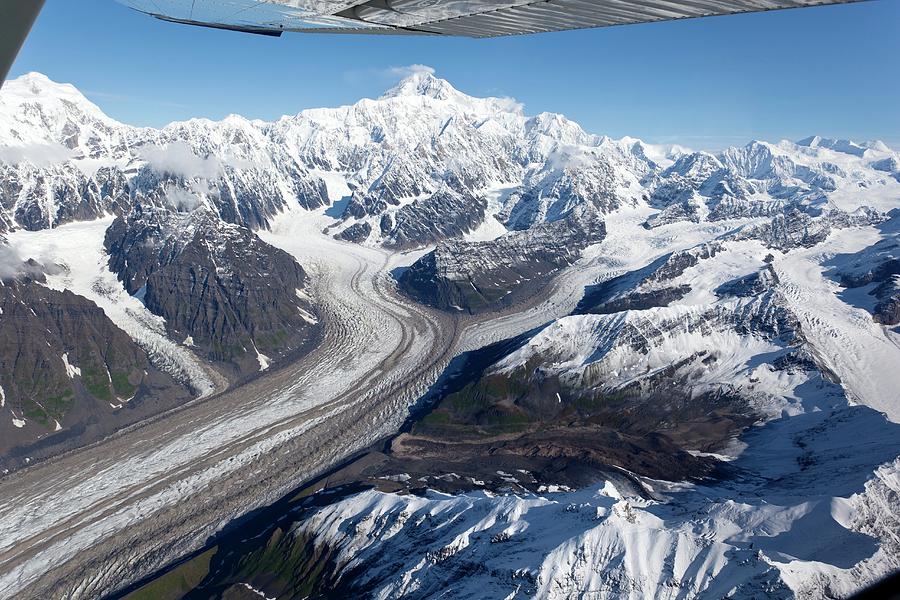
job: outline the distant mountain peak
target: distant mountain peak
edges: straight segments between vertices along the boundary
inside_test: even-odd
[[[52,80],[44,74],[37,72],[30,72],[8,81],[3,85],[1,98],[5,99],[14,98],[21,102],[36,99],[45,100],[49,98],[68,100],[80,104],[88,104],[94,106],[74,85],[66,83],[60,83]]]
[[[891,150],[885,143],[880,140],[857,142],[847,139],[835,139],[814,135],[798,141],[796,145],[812,148],[824,148],[843,153],[859,156],[863,156],[866,150],[873,150],[879,152],[890,152]]]
[[[458,91],[446,80],[436,77],[432,72],[425,70],[420,70],[406,77],[384,94],[381,98],[389,98],[409,96],[424,96],[439,100],[447,100],[465,95]]]
[[[82,113],[92,118],[107,122],[112,122],[97,105],[92,102],[72,84],[56,82],[45,75],[37,72],[29,72],[19,77],[5,82],[0,90],[0,112],[4,105],[10,110],[16,111],[18,107],[28,104],[39,104],[46,111],[59,114],[69,113],[73,106]]]

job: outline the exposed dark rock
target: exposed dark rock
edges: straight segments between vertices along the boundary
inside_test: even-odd
[[[386,214],[381,217],[379,228],[382,236],[388,235],[394,226],[394,222],[392,217],[390,214]]]
[[[369,237],[372,231],[371,225],[367,222],[360,222],[352,225],[335,235],[335,239],[339,239],[356,243],[362,243]]]
[[[87,299],[67,291],[57,291],[43,285],[42,267],[33,261],[24,265],[20,275],[0,282],[0,340],[0,380],[2,403],[0,426],[0,448],[4,453],[3,467],[14,467],[21,461],[23,452],[9,452],[14,447],[31,447],[30,456],[39,458],[44,452],[34,445],[39,442],[45,450],[55,445],[56,452],[73,441],[73,432],[87,441],[96,436],[110,433],[127,420],[127,416],[117,415],[124,404],[128,409],[164,399],[166,407],[190,399],[189,391],[153,367],[144,353],[131,338],[112,323],[101,308]]]
[[[723,191],[711,205],[707,220],[712,221],[719,221],[733,219],[742,219],[766,217],[771,217],[785,211],[785,201],[775,200],[765,200],[743,197],[734,197]]]
[[[683,285],[655,289],[644,291],[636,291],[620,297],[615,298],[591,308],[585,312],[597,314],[607,314],[630,310],[646,310],[650,308],[667,306],[672,302],[679,300],[692,290],[689,285]]]
[[[770,248],[785,251],[798,248],[809,248],[823,242],[834,229],[875,224],[884,220],[884,216],[873,210],[864,208],[851,213],[835,210],[816,217],[795,207],[792,207],[774,217],[769,221],[760,225],[746,227],[732,237],[737,240],[750,239],[760,240]]]
[[[568,217],[576,207],[589,205],[602,215],[620,208],[624,203],[617,190],[621,183],[611,163],[602,157],[584,157],[586,163],[561,169],[547,168],[536,173],[525,182],[523,186],[509,197],[503,210],[497,217],[510,230],[524,230],[544,221],[554,221]]]
[[[558,270],[575,262],[584,248],[605,238],[605,225],[595,213],[588,210],[559,221],[542,224],[524,232],[513,232],[489,242],[444,242],[414,263],[400,278],[400,289],[415,300],[443,310],[475,313],[501,309],[520,301],[547,283]]]
[[[673,204],[682,204],[691,201],[696,192],[707,186],[710,181],[717,182],[722,178],[723,164],[711,154],[700,152],[683,155],[668,168],[661,173],[651,175],[644,184],[652,190],[649,199],[649,204],[657,208],[664,208]]]
[[[124,173],[116,167],[102,167],[90,176],[86,175],[77,167],[70,163],[44,168],[39,168],[28,164],[10,165],[0,163],[0,209],[10,214],[18,225],[28,230],[40,230],[78,220],[91,220],[110,213],[121,214],[128,211],[131,205],[131,190]],[[8,230],[11,226],[4,214],[2,229]]]
[[[180,340],[190,338],[200,353],[213,361],[231,364],[235,376],[257,372],[265,360],[257,360],[258,353],[275,359],[306,347],[314,337],[315,314],[303,291],[307,276],[290,255],[263,242],[251,230],[222,222],[214,215],[202,209],[186,214],[139,206],[125,218],[117,218],[107,232],[105,244],[110,256],[110,266],[124,283],[128,293],[140,296],[150,311],[164,318],[171,337]]]
[[[647,282],[662,282],[680,277],[688,268],[698,265],[700,261],[715,257],[724,248],[720,242],[708,242],[689,249],[672,253],[660,267],[647,276]]]
[[[698,223],[701,219],[700,213],[697,204],[688,201],[684,201],[671,204],[667,206],[660,212],[648,218],[643,225],[646,229],[651,229],[662,226],[684,221]]]
[[[890,157],[871,163],[871,167],[876,170],[895,174],[900,172],[900,160],[895,157]]]
[[[462,461],[470,457],[472,463],[504,457],[508,462],[536,474],[551,467],[552,460],[563,459],[573,479],[562,483],[585,485],[577,480],[579,469],[620,467],[650,477],[685,479],[709,473],[714,462],[689,455],[684,448],[702,448],[713,452],[754,419],[751,409],[735,395],[723,392],[694,396],[677,379],[677,364],[640,385],[612,392],[581,385],[574,387],[543,371],[539,363],[531,362],[510,372],[490,372],[444,399],[426,416],[415,424],[409,433],[396,438],[391,447],[392,457],[406,459],[415,473],[415,460]]]
[[[359,194],[354,193],[347,205],[342,216],[345,219],[351,218],[360,219],[365,217],[369,214],[367,208],[363,203],[363,199]],[[378,210],[372,208],[373,213],[377,214]]]
[[[767,267],[755,273],[727,282],[716,289],[715,292],[720,297],[730,296],[743,297],[749,297],[758,295],[770,289],[777,284],[779,280],[777,275],[771,265],[767,265]]]
[[[424,247],[449,238],[456,238],[476,228],[484,221],[487,204],[484,197],[458,193],[445,186],[427,198],[404,206],[394,214],[393,226],[385,237],[384,246],[395,249],[407,249]],[[382,219],[382,229],[386,222]]]
[[[900,275],[900,259],[896,258],[889,258],[876,266],[863,273],[849,274],[839,275],[842,287],[853,288],[862,287],[870,284],[874,282],[882,283],[892,280],[894,276]]]
[[[879,323],[890,326],[900,324],[900,292],[895,292],[893,295],[879,302],[874,309],[874,320]]]
[[[584,296],[576,309],[576,313],[608,314],[628,310],[646,310],[650,308],[668,306],[671,302],[681,299],[692,290],[688,284],[666,285],[666,282],[676,279],[688,269],[702,261],[713,257],[724,248],[720,242],[708,242],[686,250],[671,253],[642,268],[586,288]]]
[[[327,189],[322,180],[311,176],[291,161],[284,161],[277,172],[256,168],[237,169],[224,167],[215,177],[211,177],[201,185],[180,175],[145,167],[140,170],[132,181],[135,204],[160,206],[180,210],[190,210],[202,204],[211,203],[222,220],[253,229],[267,228],[269,219],[283,210],[286,204],[281,183],[286,182],[294,196],[294,200],[302,207],[310,210],[329,204]],[[202,200],[196,190],[199,186],[204,191]]]
[[[890,326],[900,323],[900,263],[900,259],[892,256],[900,251],[895,243],[888,242],[876,245],[877,256],[888,256],[876,265],[865,270],[846,273],[839,273],[837,276],[842,286],[848,288],[857,288],[877,284],[869,291],[870,295],[875,297],[878,301],[871,310],[874,320],[879,323]],[[871,260],[871,256],[865,250],[862,259],[864,264]]]

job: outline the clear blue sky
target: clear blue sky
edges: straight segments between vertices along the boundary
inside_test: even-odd
[[[752,139],[797,139],[812,134],[859,139],[881,139],[900,147],[900,0],[877,0],[855,4],[488,40],[412,37],[365,37],[287,34],[280,39],[162,23],[109,0],[49,0],[10,75],[37,70],[58,81],[74,83],[111,116],[130,124],[155,126],[195,116],[219,118],[233,112],[253,118],[271,119],[307,108],[351,103],[362,97],[378,97],[397,77],[393,68],[416,63],[428,65],[470,95],[508,95],[524,103],[528,114],[544,111],[561,112],[595,133],[636,136],[652,142],[676,141],[696,148],[715,148]]]

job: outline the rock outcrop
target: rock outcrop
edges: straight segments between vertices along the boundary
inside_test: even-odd
[[[223,222],[208,211],[201,209],[188,213],[176,213],[161,209],[137,206],[128,216],[116,219],[107,231],[105,245],[110,257],[110,266],[123,282],[128,292],[141,298],[150,311],[164,318],[171,336],[188,344],[209,360],[230,365],[234,378],[267,368],[270,361],[309,347],[314,340],[317,318],[304,289],[308,276],[288,253],[264,243],[249,229]]]
[[[584,209],[566,219],[542,224],[521,232],[512,232],[493,241],[481,242],[450,241],[439,244],[436,249],[421,258],[402,274],[399,281],[400,289],[409,296],[428,305],[447,311],[464,311],[472,314],[506,308],[526,298],[548,282],[561,269],[575,262],[587,246],[600,242],[605,236],[605,226],[593,210]]]

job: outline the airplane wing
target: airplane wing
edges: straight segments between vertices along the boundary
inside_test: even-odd
[[[630,24],[861,1],[856,0],[486,0],[117,0],[135,10],[172,22],[275,36],[287,31],[362,34],[405,34],[459,36],[479,38]],[[45,0],[0,0],[0,86],[15,57]]]
[[[857,0],[502,0],[117,0],[135,9],[168,21],[278,36],[284,31],[371,34],[409,34],[489,37],[620,25],[842,3]]]

